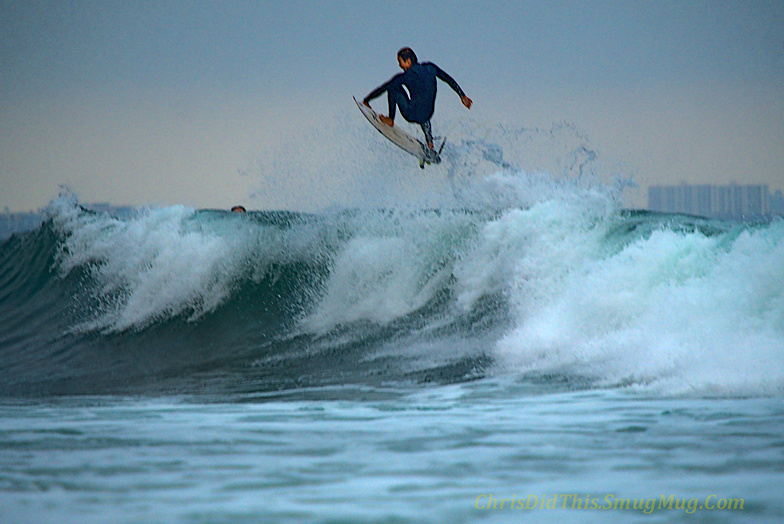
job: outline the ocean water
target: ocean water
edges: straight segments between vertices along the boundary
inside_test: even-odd
[[[778,522],[784,515],[784,221],[748,224],[625,210],[610,191],[594,185],[550,181],[506,167],[453,206],[335,209],[318,213],[254,212],[242,214],[182,207],[142,208],[123,218],[86,210],[69,194],[50,203],[42,227],[4,239],[0,248],[0,519],[4,522],[496,522]]]

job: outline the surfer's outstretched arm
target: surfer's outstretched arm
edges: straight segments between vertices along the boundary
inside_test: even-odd
[[[470,109],[473,103],[472,99],[469,98],[463,91],[455,80],[448,74],[441,69],[435,64],[430,64],[435,68],[437,77],[449,85],[459,96],[463,104],[466,108]]]

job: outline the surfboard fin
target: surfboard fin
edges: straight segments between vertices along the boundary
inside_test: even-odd
[[[444,137],[440,147],[439,146],[438,155],[440,158],[441,153],[443,150],[446,143],[447,139],[448,138]]]

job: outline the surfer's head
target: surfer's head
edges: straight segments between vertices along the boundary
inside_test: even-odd
[[[398,51],[397,56],[399,65],[404,71],[411,67],[411,65],[418,63],[418,60],[416,55],[412,49],[408,47],[404,47]]]

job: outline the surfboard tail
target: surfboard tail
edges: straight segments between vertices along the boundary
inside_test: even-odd
[[[446,138],[444,138],[438,150],[437,151],[430,148],[423,144],[422,145],[422,149],[424,157],[423,162],[430,164],[440,164],[441,160],[441,156],[440,156],[446,142]]]

